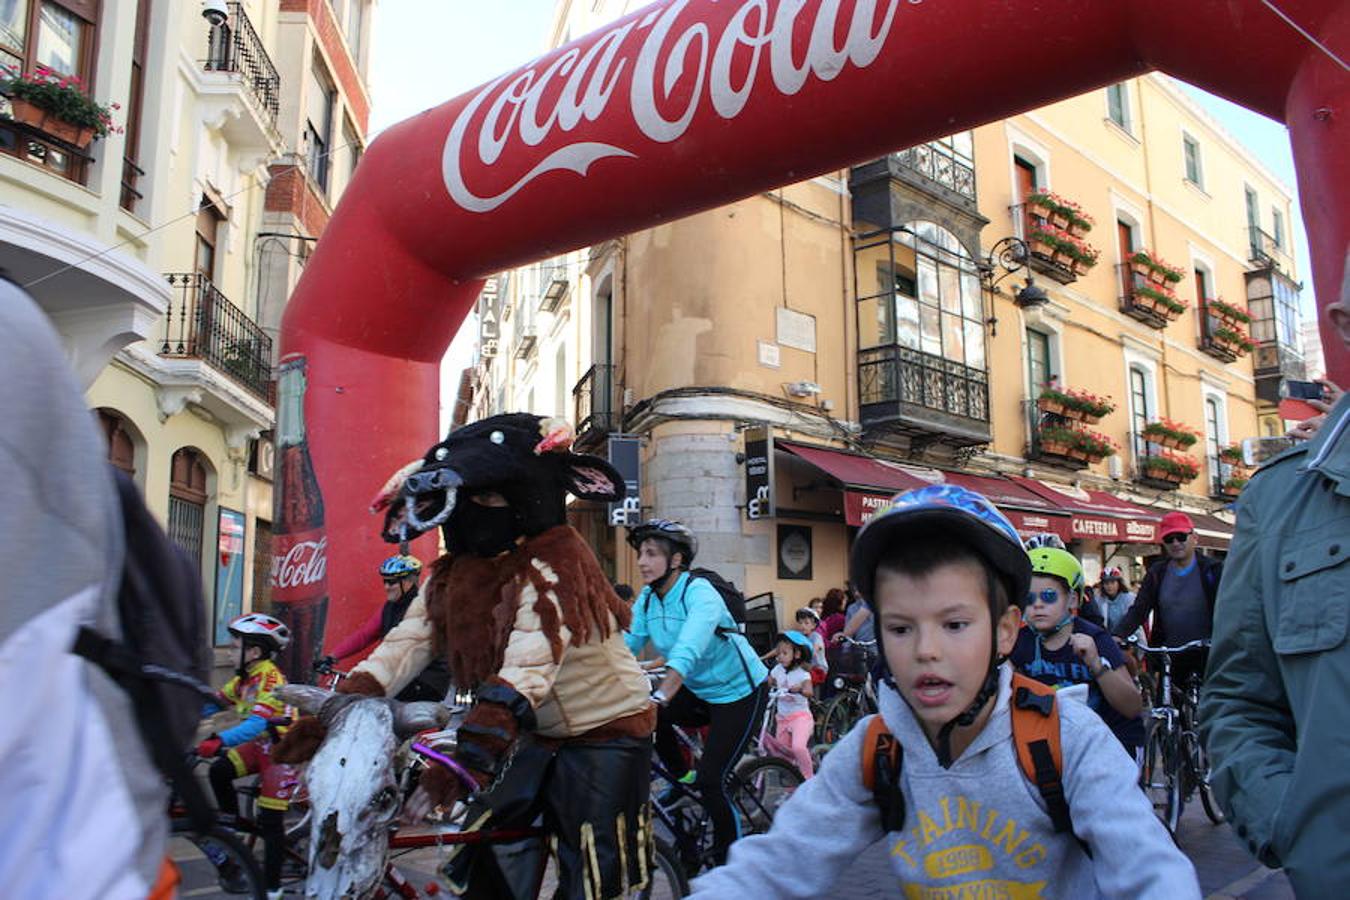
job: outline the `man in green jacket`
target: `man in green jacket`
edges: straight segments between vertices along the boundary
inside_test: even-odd
[[[1200,708],[1201,734],[1212,760],[1212,784],[1241,841],[1268,867],[1284,866],[1299,897],[1342,897],[1350,878],[1350,713],[1350,512],[1350,397],[1343,397],[1327,416],[1316,437],[1274,459],[1258,471],[1238,501],[1236,532],[1217,600],[1210,659]]]

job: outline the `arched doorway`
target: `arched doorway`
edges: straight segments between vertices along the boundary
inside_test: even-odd
[[[96,411],[99,424],[106,441],[109,462],[135,480],[136,476],[136,455],[137,437],[134,428],[126,417],[114,410],[106,408],[100,408]]]
[[[206,520],[205,513],[208,495],[208,484],[211,468],[206,456],[197,448],[185,447],[174,452],[171,463],[167,532],[169,537],[182,547],[200,568]]]

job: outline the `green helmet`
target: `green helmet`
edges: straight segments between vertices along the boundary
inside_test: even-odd
[[[1082,592],[1084,585],[1084,575],[1080,562],[1067,550],[1048,547],[1039,547],[1029,551],[1033,575],[1053,576],[1063,580],[1075,595]]]

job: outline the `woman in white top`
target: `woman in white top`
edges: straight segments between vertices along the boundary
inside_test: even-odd
[[[810,670],[813,648],[809,639],[798,631],[787,631],[778,635],[776,650],[777,663],[770,672],[770,679],[777,701],[776,738],[791,748],[797,765],[805,778],[810,778],[813,773],[812,759],[807,744],[815,726],[808,699],[812,696],[812,681]]]

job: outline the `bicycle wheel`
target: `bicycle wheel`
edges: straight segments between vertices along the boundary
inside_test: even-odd
[[[1150,800],[1155,813],[1174,836],[1178,826],[1183,806],[1179,773],[1179,762],[1170,730],[1160,725],[1150,732],[1146,746],[1141,786]]]
[[[222,890],[227,893],[262,900],[266,898],[263,876],[257,861],[246,848],[235,833],[217,824],[204,833],[194,832],[187,821],[174,821],[171,827],[172,835],[170,847],[171,857],[179,869],[182,880],[179,889],[180,896]]]
[[[739,765],[733,775],[733,802],[740,817],[744,835],[768,832],[777,811],[804,781],[802,774],[795,766],[785,760],[773,756],[747,759]]]
[[[689,885],[683,868],[679,862],[675,850],[663,840],[657,838],[654,842],[651,872],[647,886],[632,895],[640,900],[666,900],[687,896],[689,892]]]
[[[859,718],[857,697],[851,692],[839,694],[827,707],[817,739],[818,744],[836,744],[852,727]]]
[[[1226,819],[1215,798],[1210,783],[1210,768],[1207,756],[1197,735],[1188,734],[1185,739],[1187,750],[1185,755],[1188,765],[1192,770],[1192,779],[1198,791],[1204,812],[1211,822],[1216,825],[1223,824]]]

